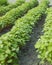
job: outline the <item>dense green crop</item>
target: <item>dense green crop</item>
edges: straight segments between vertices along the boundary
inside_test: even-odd
[[[25,16],[19,19],[15,22],[15,24],[11,30],[11,31],[5,34],[0,37],[0,64],[3,65],[8,65],[9,64],[14,65],[19,65],[15,62],[19,61],[15,59],[17,59],[17,54],[19,50],[20,47],[26,44],[26,41],[30,40],[29,39],[29,35],[32,31],[32,27],[37,23],[40,18],[41,18],[42,14],[45,14],[45,12],[48,6],[48,3],[47,2],[49,1],[45,0],[47,1],[44,0],[38,7],[34,8],[28,12]],[[15,61],[14,62],[14,60],[15,60]],[[17,64],[15,64],[15,63],[16,63]]]
[[[17,2],[16,3],[12,5],[13,4],[3,7],[5,6],[1,6],[0,9],[0,16],[4,15],[5,13],[12,9],[17,7],[26,1],[24,0],[17,0]]]
[[[0,5],[6,5],[7,4],[7,0],[0,0]]]
[[[38,57],[42,59],[42,61],[47,61],[51,63],[52,63],[52,8],[49,8],[47,12],[47,17],[45,21],[44,28],[43,29],[44,33],[40,38],[36,44],[35,47],[38,49],[39,55]]]
[[[30,2],[26,2],[20,6],[11,10],[12,11],[7,12],[6,15],[5,15],[2,17],[0,17],[0,31],[4,28],[8,26],[13,25],[16,19],[17,19],[23,15],[30,9],[38,5],[38,1],[36,0],[30,0]]]

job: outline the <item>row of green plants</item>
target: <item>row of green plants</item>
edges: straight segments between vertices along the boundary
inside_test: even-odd
[[[0,9],[0,16],[3,16],[5,14],[7,14],[5,13],[12,9],[17,7],[25,2],[25,0],[16,0],[18,1],[14,4],[12,4],[5,6],[1,6]]]
[[[29,10],[34,7],[38,5],[38,1],[36,0],[30,0],[30,2],[26,2],[20,6],[18,6],[18,7],[13,9],[6,13],[7,14],[2,17],[0,17],[0,31],[6,27],[13,25],[16,19],[20,18],[22,16]]]
[[[39,53],[38,57],[43,61],[40,62],[49,61],[47,62],[52,63],[52,8],[48,8],[47,13],[46,11],[47,15],[44,26],[43,30],[44,34],[42,35],[38,41],[35,46],[37,49],[37,50]]]
[[[48,1],[47,0],[43,0],[41,4],[40,2],[40,5],[35,8],[34,8],[29,11],[28,12],[26,15],[21,18],[19,18],[16,22],[15,20],[15,24],[12,28],[11,31],[5,34],[0,37],[0,65],[18,65],[18,61],[17,63],[18,59],[18,55],[17,55],[21,47],[25,45],[26,43],[26,41],[28,41],[30,37],[30,35],[32,31],[32,27],[36,25],[36,24],[43,14],[45,14],[45,12],[48,6]]]

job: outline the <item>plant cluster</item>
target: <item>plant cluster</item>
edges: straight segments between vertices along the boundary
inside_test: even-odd
[[[3,16],[4,14],[12,9],[17,7],[25,2],[25,0],[16,0],[18,1],[14,4],[12,4],[5,6],[1,6],[0,9],[0,16]]]
[[[0,6],[3,5],[7,5],[7,0],[0,0]]]
[[[14,24],[15,20],[22,16],[29,10],[34,7],[38,5],[38,1],[36,0],[30,0],[30,2],[26,2],[20,6],[18,6],[18,7],[13,9],[6,13],[7,14],[2,17],[0,17],[0,31],[6,27]]]
[[[19,51],[20,48],[26,44],[26,41],[28,41],[30,37],[30,35],[32,31],[32,27],[35,26],[39,19],[40,19],[43,13],[44,15],[46,10],[48,6],[48,5],[47,1],[43,0],[45,1],[43,2],[38,6],[37,7],[32,9],[29,11],[28,12],[26,15],[21,18],[19,18],[16,22],[15,20],[15,24],[12,28],[11,31],[5,34],[0,37],[0,65],[18,65],[18,61],[17,63],[18,59],[18,56],[17,55]]]
[[[44,34],[42,35],[38,41],[35,46],[37,49],[39,53],[38,57],[41,58],[42,62],[47,61],[51,63],[52,63],[52,7],[50,8],[48,8],[47,12],[47,16],[45,22],[43,30]]]

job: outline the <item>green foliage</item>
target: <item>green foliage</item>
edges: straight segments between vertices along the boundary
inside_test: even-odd
[[[11,10],[10,11],[6,13],[7,14],[2,17],[0,17],[0,31],[4,28],[6,27],[14,24],[15,20],[22,16],[29,10],[34,7],[38,5],[38,1],[36,0],[31,0],[30,2],[26,2],[20,6]]]
[[[39,53],[39,58],[43,59],[41,60],[43,61],[47,61],[51,63],[52,63],[52,7],[50,8],[48,8],[47,15],[47,17],[45,21],[44,28],[43,29],[44,33],[40,38],[36,44],[35,46],[37,49]]]
[[[2,16],[7,12],[12,9],[17,7],[26,1],[24,0],[17,0],[17,2],[16,3],[12,5],[13,4],[6,6],[1,6],[0,9],[0,16]]]
[[[0,5],[6,5],[7,4],[7,0],[0,0]]]
[[[47,3],[41,3],[40,5],[35,8],[34,8],[29,11],[28,12],[24,17],[18,19],[15,23],[15,24],[11,30],[11,31],[5,34],[0,37],[0,64],[3,65],[8,65],[10,63],[12,65],[16,65],[18,64],[15,62],[19,61],[15,59],[17,59],[17,54],[19,50],[19,48],[25,45],[26,43],[26,41],[28,41],[30,37],[30,33],[32,32],[32,27],[37,23],[40,18],[41,18],[42,14],[45,14],[45,12],[47,8],[48,4],[47,6]],[[26,2],[26,4],[27,4],[27,3]],[[15,60],[15,61],[14,62],[14,60]],[[16,63],[16,64],[15,64],[15,63]]]

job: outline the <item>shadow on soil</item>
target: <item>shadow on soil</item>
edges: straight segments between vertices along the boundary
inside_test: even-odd
[[[5,28],[1,31],[0,32],[0,36],[1,36],[6,33],[10,31],[12,27],[12,26]]]

